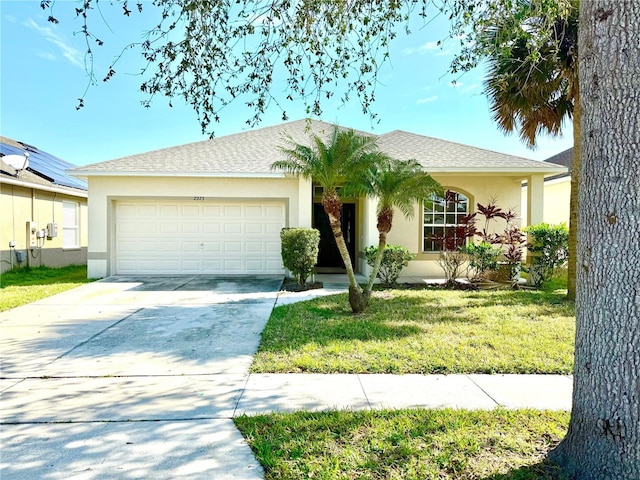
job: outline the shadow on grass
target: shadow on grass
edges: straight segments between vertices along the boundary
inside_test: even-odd
[[[568,477],[560,467],[546,460],[536,464],[517,468],[505,473],[499,473],[484,477],[480,480],[568,480]]]
[[[312,342],[321,346],[326,346],[337,341],[383,341],[402,338],[417,335],[424,333],[423,329],[411,322],[397,322],[392,318],[388,318],[378,315],[365,314],[354,317],[349,310],[338,307],[324,306],[314,303],[303,305],[298,304],[281,306],[275,309],[269,322],[263,333],[262,350],[275,353],[282,352],[289,352],[293,348]],[[346,301],[346,295],[335,295],[342,300]],[[329,299],[334,301],[338,299]]]
[[[295,304],[281,306],[276,308],[263,334],[262,351],[278,352],[289,351],[306,343],[312,342],[322,346],[341,340],[374,341],[383,341],[425,334],[431,327],[443,324],[462,325],[482,325],[485,321],[482,317],[504,315],[504,309],[523,308],[516,315],[522,316],[524,320],[536,320],[547,317],[573,315],[573,305],[567,301],[554,302],[556,296],[541,292],[452,292],[435,290],[407,291],[391,290],[377,293],[371,300],[368,308],[363,314],[353,315],[349,309],[346,294],[333,295]]]

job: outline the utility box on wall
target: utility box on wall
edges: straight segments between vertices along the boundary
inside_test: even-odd
[[[47,235],[47,239],[51,240],[52,239],[57,237],[58,235],[58,224],[56,223],[48,223],[46,229]]]
[[[32,221],[26,221],[26,241],[27,247],[32,248],[37,247],[37,224]]]

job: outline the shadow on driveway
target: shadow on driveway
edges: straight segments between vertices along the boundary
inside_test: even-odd
[[[230,420],[247,379],[248,369],[277,296],[283,278],[279,276],[249,277],[180,276],[172,277],[112,277],[0,314],[1,408],[3,457],[1,478],[117,478],[235,478],[242,472],[241,478],[261,478],[261,470]]]

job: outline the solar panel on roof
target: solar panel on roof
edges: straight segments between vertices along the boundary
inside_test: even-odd
[[[87,185],[86,181],[70,176],[65,171],[76,166],[38,149],[30,145],[25,145],[26,148],[21,148],[10,145],[4,143],[0,143],[0,154],[5,155],[15,154],[19,155],[23,155],[25,150],[30,153],[29,160],[29,170],[58,185],[87,190]]]

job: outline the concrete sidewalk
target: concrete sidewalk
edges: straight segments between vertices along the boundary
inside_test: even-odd
[[[424,408],[491,409],[499,407],[511,409],[526,408],[556,410],[571,410],[572,377],[560,375],[430,375],[349,374],[250,374],[235,409],[234,415],[274,412],[292,412],[300,410],[318,411],[341,410]]]

